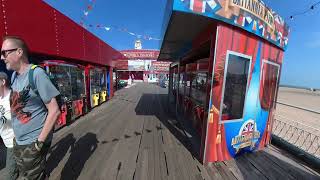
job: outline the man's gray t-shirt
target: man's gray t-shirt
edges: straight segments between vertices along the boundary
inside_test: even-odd
[[[51,99],[59,95],[59,91],[56,88],[52,83],[48,76],[42,68],[35,68],[33,76],[35,86],[38,91],[37,95],[31,88],[29,82],[29,76],[28,74],[31,68],[30,64],[27,71],[19,75],[16,72],[11,79],[12,83],[12,94],[10,100],[11,104],[12,118],[12,124],[15,135],[16,141],[18,145],[26,145],[36,141],[40,134],[43,128],[48,112],[45,104],[49,103]],[[50,133],[47,138],[49,142],[52,138],[52,133]]]

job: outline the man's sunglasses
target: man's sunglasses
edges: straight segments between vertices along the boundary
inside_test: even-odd
[[[20,48],[15,48],[13,49],[3,50],[1,51],[1,55],[5,58],[12,52],[16,51],[16,50]]]

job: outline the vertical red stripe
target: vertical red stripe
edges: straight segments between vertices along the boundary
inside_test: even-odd
[[[206,152],[207,154],[206,159],[205,161],[209,162],[213,162],[218,160],[217,149],[217,144],[216,140],[218,128],[218,114],[217,114],[213,112],[211,122],[214,122],[209,124],[208,131],[208,136],[206,144],[207,144],[207,148]],[[225,59],[222,56],[222,54],[226,48],[227,44],[226,42],[228,37],[224,35],[226,34],[225,31],[225,28],[222,27],[224,26],[219,25],[218,28],[218,38],[216,46],[217,46],[216,57],[216,63],[214,68],[215,77],[219,72],[219,66],[221,62],[221,59]],[[218,94],[220,87],[220,85],[218,85],[212,88],[212,105],[218,108],[219,100]]]
[[[238,42],[239,46],[238,51],[240,53],[244,53],[246,49],[246,43],[248,39],[248,37],[242,33],[241,34],[239,33],[240,38],[240,42]]]
[[[268,60],[269,60],[269,54],[270,48],[269,44],[265,43],[263,57],[263,59]]]
[[[278,50],[280,51],[279,59],[276,61],[280,64],[282,64],[283,60],[283,54],[284,54],[282,50]]]
[[[272,45],[268,45],[270,46],[270,52],[269,59],[272,61],[276,61],[276,53],[274,52],[276,52],[274,47]]]
[[[224,147],[223,150],[223,160],[227,160],[231,159],[231,156],[227,147],[226,139],[227,138],[223,137],[222,142],[222,146]],[[226,134],[225,130],[224,125],[220,128],[222,128],[222,132],[225,136]]]
[[[238,47],[240,46],[239,41],[240,37],[238,33],[237,32],[233,32],[233,37],[232,48],[229,50],[236,51],[237,51]]]

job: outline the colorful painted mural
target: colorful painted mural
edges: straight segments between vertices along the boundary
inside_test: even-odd
[[[181,11],[191,13],[199,14],[205,16],[237,26],[263,38],[283,49],[286,49],[288,41],[289,28],[281,17],[276,13],[269,8],[260,0],[174,0],[173,9],[175,11]]]
[[[275,99],[279,80],[279,75],[283,57],[283,51],[280,49],[250,34],[230,27],[225,25],[219,25],[215,55],[215,62],[213,70],[211,98],[209,105],[209,112],[206,137],[204,161],[210,162],[227,160],[245,152],[249,152],[260,149],[270,142],[272,122],[275,107],[273,103]]]

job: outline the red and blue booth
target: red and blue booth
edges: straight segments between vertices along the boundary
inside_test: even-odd
[[[259,0],[171,0],[167,2],[163,31],[163,39],[158,60],[169,60],[173,62],[170,68],[170,74],[169,97],[176,105],[185,115],[184,121],[191,121],[193,128],[199,135],[199,152],[201,161],[206,164],[212,162],[228,160],[244,153],[260,150],[270,143],[270,139],[276,100],[284,52],[287,47],[289,30],[283,19]]]

